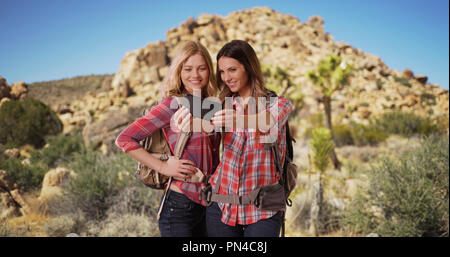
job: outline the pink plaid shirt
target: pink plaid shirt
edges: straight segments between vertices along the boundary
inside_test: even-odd
[[[120,133],[116,139],[116,145],[124,152],[137,149],[142,147],[139,142],[147,137],[157,130],[162,128],[167,136],[170,147],[174,149],[179,134],[170,128],[170,121],[172,116],[178,109],[178,104],[171,105],[171,101],[177,101],[172,96],[164,99],[161,103],[154,107],[144,116],[136,120]],[[219,162],[219,148],[221,136],[220,133],[209,134],[197,132],[193,132],[184,149],[181,159],[192,160],[200,170],[206,175],[210,175],[216,168]],[[200,202],[199,198],[200,190],[202,187],[202,183],[193,183],[174,180],[172,183],[179,187],[187,197],[197,203],[204,204]],[[175,109],[170,108],[175,106]]]
[[[234,132],[224,132],[223,152],[221,161],[216,171],[210,179],[213,191],[217,183],[219,186],[219,194],[230,195],[247,195],[253,190],[259,187],[277,182],[279,178],[276,168],[273,155],[269,149],[264,148],[258,137],[266,133],[257,132],[253,129],[234,129]],[[221,221],[226,224],[233,226],[237,224],[245,225],[254,223],[260,220],[272,217],[277,212],[271,211],[260,211],[253,205],[243,205],[219,203],[218,204],[222,211],[222,216]],[[286,150],[286,129],[285,124],[292,109],[292,105],[289,100],[283,97],[278,97],[276,101],[272,102],[267,110],[275,119],[278,130],[277,143],[282,162],[284,161]],[[237,113],[244,114],[243,107],[237,102],[235,97],[233,97],[233,105]],[[222,177],[221,181],[217,181],[220,172],[222,172]]]

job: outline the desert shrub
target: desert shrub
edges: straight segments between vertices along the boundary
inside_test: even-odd
[[[112,237],[152,237],[159,236],[158,223],[156,222],[156,218],[143,215],[135,214],[128,214],[120,215],[114,214],[109,216],[104,220],[97,222],[91,222],[88,226],[87,231],[80,234],[83,236]]]
[[[348,124],[343,124],[343,123],[333,126],[333,130],[334,142],[337,147],[341,147],[347,145],[354,145],[361,146],[370,145],[374,146],[381,142],[385,141],[389,135],[378,127],[372,124],[366,125],[352,121]],[[306,138],[311,138],[312,136],[313,127],[323,127],[324,125],[323,115],[312,115],[308,121],[314,126],[306,129],[303,135]]]
[[[426,93],[422,93],[420,98],[421,98],[422,105],[436,105],[436,96],[432,94]]]
[[[42,147],[45,143],[44,137],[47,135],[56,135],[62,131],[62,123],[54,112],[47,106],[38,100],[29,98],[22,101],[11,100],[3,104],[0,109],[0,143],[10,146],[21,146],[25,144],[30,144],[36,147]]]
[[[133,178],[133,181],[130,181],[130,185],[124,188],[116,195],[109,196],[106,200],[109,207],[106,214],[119,214],[117,215],[133,214],[148,215],[146,216],[156,217],[157,213],[157,209],[159,205],[159,202],[162,196],[162,190],[152,190],[136,181]]]
[[[48,221],[43,225],[42,229],[48,236],[57,237],[65,237],[70,233],[74,233],[79,234],[84,227],[85,218],[82,214],[81,216],[72,214],[68,215],[57,216],[53,218]]]
[[[383,88],[383,84],[384,84],[382,80],[378,78],[376,80],[377,89],[380,90]]]
[[[13,235],[11,231],[8,226],[6,219],[0,219],[0,237],[9,237],[13,236]]]
[[[98,152],[93,151],[88,148],[78,153],[75,153],[73,159],[68,166],[77,174],[76,178],[72,179],[69,184],[64,190],[64,201],[71,203],[72,208],[81,210],[89,217],[100,219],[104,218],[108,205],[107,198],[118,194],[130,181],[131,176],[129,174],[136,166],[135,161],[128,156],[121,153],[117,153],[105,156]]]
[[[424,117],[411,113],[399,111],[393,111],[384,113],[379,117],[371,121],[380,130],[390,134],[397,134],[402,135],[408,137],[414,135],[414,134],[427,135],[434,133],[439,132],[438,126],[434,123],[432,119],[427,117]]]
[[[42,182],[46,172],[50,169],[62,164],[69,163],[73,154],[85,150],[85,148],[81,137],[79,133],[71,135],[62,135],[45,137],[49,144],[48,147],[32,151],[29,164],[24,163],[15,158],[4,159],[0,158],[0,169],[7,171],[10,178],[18,185],[21,190],[26,191],[38,188],[42,185]]]
[[[352,135],[351,127],[345,124],[338,124],[333,127],[334,141],[337,147],[343,146],[346,145],[353,145],[354,143]]]
[[[347,206],[343,213],[341,217],[341,222],[343,229],[347,233],[356,233],[363,236],[373,232],[377,230],[377,225],[381,219],[376,215],[368,202],[368,197],[363,194],[365,193],[358,192],[355,197],[351,202],[349,206]]]
[[[46,140],[49,146],[33,152],[32,151],[30,161],[32,163],[47,169],[55,167],[60,164],[69,162],[73,154],[77,152],[83,151],[85,148],[80,132],[78,131],[72,134],[68,135],[59,134],[61,135],[48,137],[47,136]]]
[[[439,131],[443,133],[449,133],[449,115],[447,114],[445,115],[441,115],[435,118],[435,120],[438,130]]]
[[[449,230],[449,148],[449,140],[447,136],[440,136],[434,135],[424,139],[420,147],[413,151],[405,153],[398,159],[386,157],[378,164],[372,167],[367,173],[370,184],[369,189],[364,189],[348,207],[343,216],[343,223],[347,229],[362,234],[366,234],[370,232],[375,232],[383,236],[449,236]]]
[[[374,146],[381,142],[385,141],[387,139],[388,135],[387,133],[379,129],[377,126],[360,124],[352,121],[351,126],[351,134],[354,144],[358,146],[362,146],[369,145]]]
[[[24,164],[19,160],[15,158],[11,158],[4,160],[0,158],[0,170],[5,170],[12,181],[17,184],[20,190],[24,191],[28,191],[30,190],[39,188],[41,186],[46,170],[38,166]]]
[[[399,83],[407,87],[411,88],[413,86],[409,83],[408,79],[404,78],[405,77],[400,77],[394,76],[394,80]]]

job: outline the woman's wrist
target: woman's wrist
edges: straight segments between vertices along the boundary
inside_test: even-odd
[[[160,160],[159,161],[160,163],[156,171],[161,174],[165,175],[167,174],[163,174],[165,173],[161,171],[166,170],[164,167],[166,164],[167,163]]]

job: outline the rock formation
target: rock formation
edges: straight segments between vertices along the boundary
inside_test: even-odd
[[[98,141],[94,135],[110,112],[121,113],[126,117],[130,107],[139,108],[152,105],[156,102],[161,85],[177,46],[184,40],[198,40],[207,47],[215,64],[215,56],[223,45],[233,39],[247,40],[254,48],[263,66],[272,67],[279,67],[288,74],[290,80],[297,89],[284,92],[295,92],[303,96],[302,106],[297,108],[297,115],[302,119],[316,113],[321,113],[323,107],[317,102],[321,95],[306,77],[307,72],[315,68],[320,59],[332,54],[340,55],[345,62],[351,64],[355,69],[348,86],[335,94],[332,103],[334,117],[345,123],[351,121],[364,122],[371,117],[393,109],[410,111],[423,116],[439,117],[448,116],[449,102],[449,92],[438,85],[427,83],[428,79],[425,75],[416,75],[406,67],[403,72],[390,69],[379,57],[356,48],[344,42],[335,42],[332,36],[326,32],[324,19],[318,16],[312,16],[305,23],[293,16],[280,13],[266,7],[258,7],[230,13],[227,17],[202,13],[196,18],[189,18],[177,27],[169,29],[166,34],[166,41],[151,43],[142,48],[127,52],[121,62],[120,67],[112,80],[105,86],[112,90],[97,94],[88,92],[83,99],[74,101],[63,109],[69,111],[59,112],[65,128],[63,133],[68,133],[75,127],[86,127],[84,133],[86,141],[97,146],[110,145],[113,134],[125,127],[127,122],[109,126],[110,130],[103,128],[101,133],[108,135],[108,139]],[[0,94],[8,94],[2,85],[5,81],[0,78]],[[139,116],[128,116],[128,124]]]

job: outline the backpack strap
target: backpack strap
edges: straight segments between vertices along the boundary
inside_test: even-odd
[[[180,132],[176,142],[175,147],[173,150],[168,142],[168,145],[174,157],[178,159],[180,159],[184,150],[188,140],[192,134],[192,132],[188,131],[190,132]],[[161,204],[160,205],[157,215],[157,220],[161,219],[160,218],[160,215],[163,208],[163,206],[167,197],[167,192],[170,187],[171,183],[172,183],[173,177],[169,177],[166,187],[164,188],[164,192]],[[166,132],[162,128],[161,130],[164,135],[166,141],[169,142]]]

